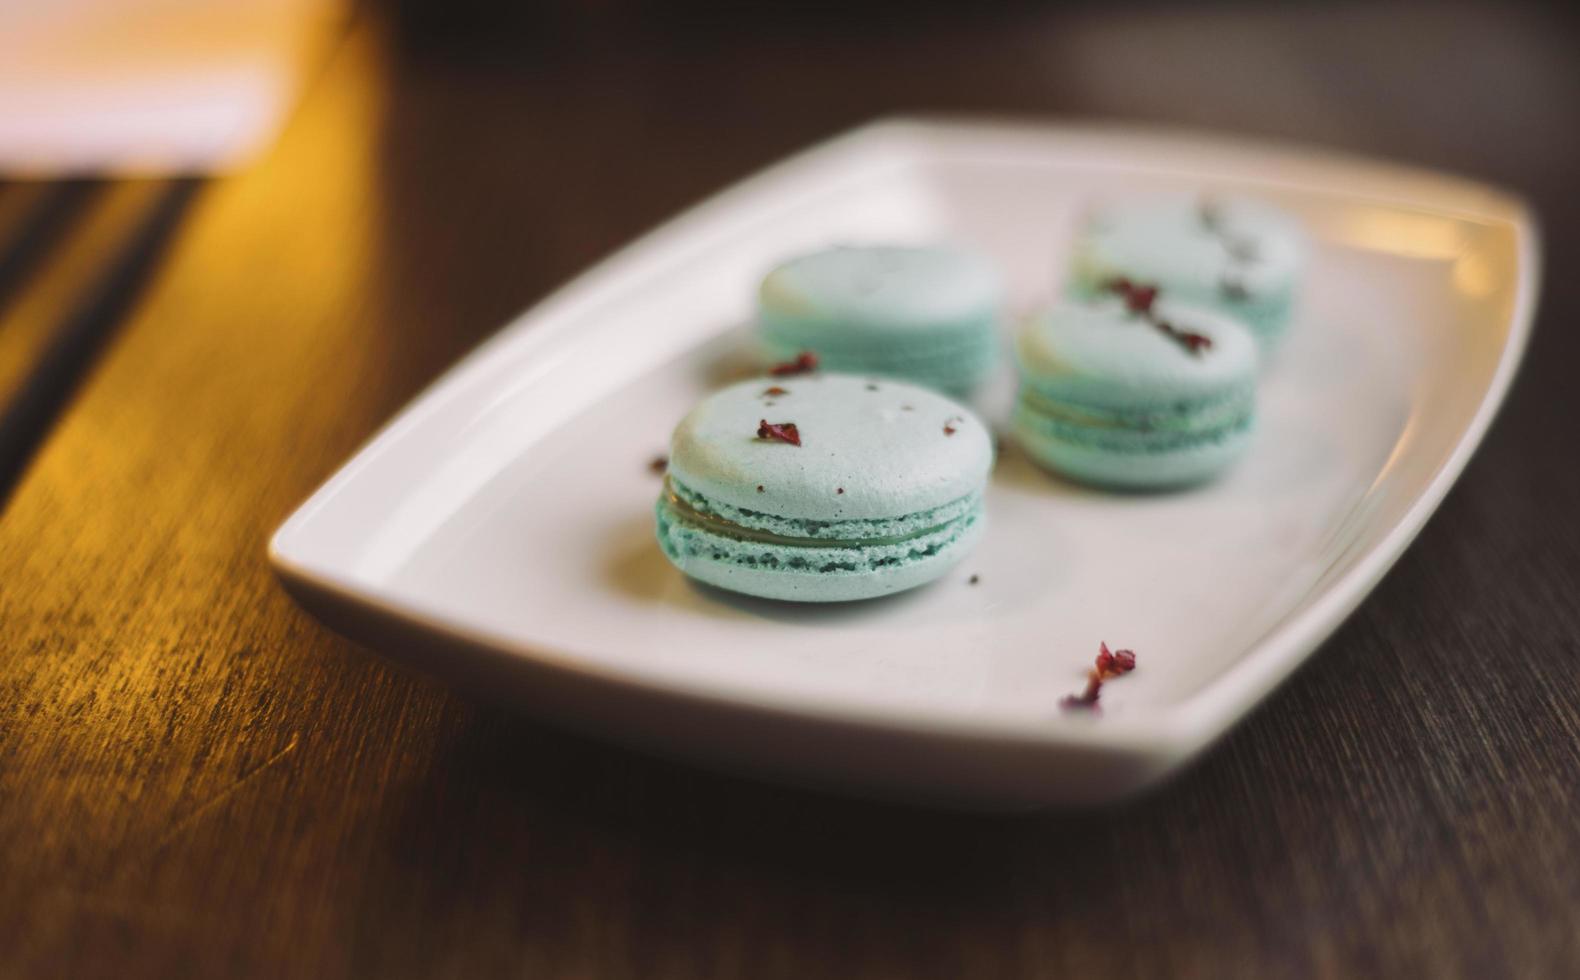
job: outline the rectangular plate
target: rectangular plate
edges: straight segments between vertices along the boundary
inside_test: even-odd
[[[707,201],[609,258],[529,311],[445,375],[314,494],[273,536],[270,558],[291,594],[332,625],[398,659],[588,733],[734,770],[863,793],[970,806],[1013,807],[1109,800],[1148,785],[1193,758],[1289,674],[1369,591],[1435,509],[1483,434],[1514,373],[1531,324],[1538,268],[1537,232],[1522,203],[1491,188],[1442,175],[1298,150],[1192,136],[1101,127],[898,121],[871,125],[800,155]],[[825,608],[742,599],[691,585],[663,560],[652,538],[652,507],[661,481],[647,469],[690,404],[741,369],[757,278],[785,254],[842,240],[952,238],[977,244],[1003,263],[1018,310],[1054,295],[1072,226],[1091,200],[1169,188],[1242,191],[1270,198],[1303,218],[1316,242],[1302,312],[1262,388],[1262,426],[1249,457],[1218,483],[1173,495],[1115,495],[1077,488],[1041,473],[1007,447],[992,477],[985,543],[943,581],[897,597]],[[1061,713],[1059,697],[1078,688],[1100,640],[1137,650],[1140,669],[1105,690],[1101,715]],[[999,426],[1014,382],[1010,367],[977,407]]]

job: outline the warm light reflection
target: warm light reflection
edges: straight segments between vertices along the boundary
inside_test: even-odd
[[[1513,270],[1505,270],[1501,277],[1488,254],[1480,249],[1463,254],[1453,267],[1452,280],[1455,289],[1468,297],[1479,299],[1490,296]]]
[[[1346,210],[1336,217],[1330,234],[1344,245],[1411,258],[1436,259],[1450,259],[1459,256],[1467,247],[1464,224],[1455,220],[1436,216],[1377,208]]]

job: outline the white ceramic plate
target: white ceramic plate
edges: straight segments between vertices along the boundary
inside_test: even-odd
[[[394,657],[563,724],[641,748],[745,772],[871,794],[964,805],[1009,807],[1109,800],[1152,783],[1197,755],[1289,674],[1369,591],[1431,514],[1478,444],[1514,373],[1531,324],[1539,261],[1536,229],[1522,204],[1502,192],[1451,177],[1287,148],[1105,127],[893,121],[867,127],[798,156],[709,200],[606,260],[528,312],[443,377],[310,498],[274,535],[270,557],[290,592],[330,624]],[[756,279],[782,255],[839,240],[956,238],[977,244],[1001,260],[1021,308],[1053,293],[1073,220],[1090,200],[1164,188],[1234,189],[1269,197],[1303,217],[1317,241],[1305,307],[1265,383],[1259,440],[1243,464],[1215,484],[1175,495],[1111,495],[1077,488],[1037,472],[1009,447],[992,477],[986,542],[945,580],[897,597],[830,608],[745,600],[689,583],[665,563],[653,541],[651,508],[661,482],[648,466],[689,404],[740,368]],[[1101,715],[1061,712],[1059,698],[1079,689],[1100,640],[1137,651],[1140,668],[1105,689]],[[1009,392],[1009,371],[980,407],[997,423]]]

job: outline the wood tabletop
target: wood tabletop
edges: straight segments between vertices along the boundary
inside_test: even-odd
[[[549,5],[554,15],[488,25],[412,3],[363,13],[310,81],[280,143],[255,165],[198,189],[153,271],[39,437],[0,523],[0,977],[342,976],[726,977],[1291,976],[1559,977],[1580,971],[1580,282],[1580,63],[1575,20],[1532,6],[1079,5],[1067,11],[881,5],[861,18],[746,16],[697,0],[662,21],[655,5]],[[1397,567],[1312,661],[1193,769],[1148,797],[1108,810],[995,818],[850,802],[699,772],[562,734],[400,670],[328,632],[291,604],[270,575],[263,550],[270,530],[396,409],[509,317],[615,247],[733,179],[870,117],[900,110],[1094,116],[1205,127],[1336,147],[1490,179],[1529,197],[1543,220],[1547,273],[1534,341],[1509,401],[1463,478]],[[92,193],[48,258],[0,295],[0,398],[14,393],[48,344],[50,297],[72,293],[72,250],[147,189],[119,184]],[[38,187],[0,185],[0,220],[22,220]]]

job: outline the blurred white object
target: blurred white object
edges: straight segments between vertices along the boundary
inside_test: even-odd
[[[0,0],[0,174],[102,173],[141,174],[204,172],[236,167],[266,147],[281,124],[316,44],[342,15],[340,0]]]

